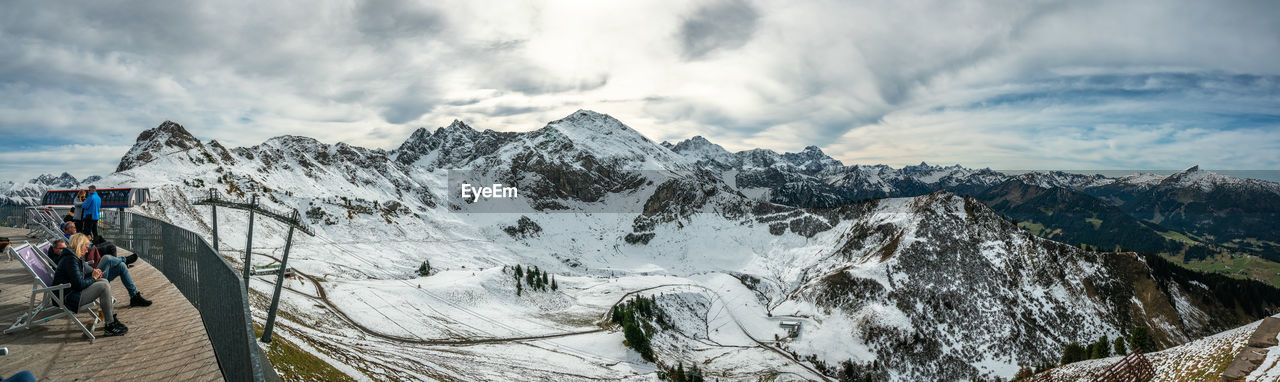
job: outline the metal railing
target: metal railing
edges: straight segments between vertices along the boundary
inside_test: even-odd
[[[273,369],[256,344],[246,292],[246,286],[234,268],[218,255],[204,238],[195,233],[160,220],[127,212],[104,210],[99,225],[103,236],[113,241],[117,246],[130,250],[166,276],[199,312],[224,378],[229,381],[264,381],[265,370]]]

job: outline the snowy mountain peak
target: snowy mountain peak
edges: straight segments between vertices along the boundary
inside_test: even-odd
[[[780,155],[782,159],[792,165],[800,168],[808,172],[819,172],[825,170],[842,168],[844,164],[839,161],[826,155],[819,147],[810,145],[805,147],[800,153],[784,153]]]
[[[663,145],[672,151],[677,153],[693,162],[707,162],[723,169],[735,167],[740,161],[734,154],[725,149],[721,146],[713,143],[701,136],[695,136],[691,138],[674,145]]]
[[[606,114],[597,112],[592,110],[584,109],[578,109],[578,110],[563,118],[560,120],[586,120],[609,119],[617,120]]]
[[[693,146],[710,146],[721,147],[713,143],[708,140],[700,135],[698,135],[680,143]]]
[[[402,148],[407,145],[413,142],[420,142],[425,140],[431,136],[431,131],[424,127],[420,127],[416,129],[404,143],[402,143]]]
[[[1242,179],[1222,175],[1209,171],[1201,170],[1197,164],[1180,172],[1169,176],[1159,183],[1163,187],[1192,188],[1197,188],[1203,191],[1209,191],[1219,185],[1242,182]]]
[[[713,143],[701,136],[695,136],[687,140],[683,141],[668,148],[675,152],[686,155],[691,154],[708,154],[712,155],[731,154],[721,146]]]
[[[64,171],[61,175],[57,176],[50,174],[44,174],[32,179],[27,183],[31,184],[47,186],[59,188],[70,188],[78,185],[79,183],[76,178]]]
[[[80,181],[68,173],[65,172],[59,175],[43,174],[24,183],[10,182],[0,183],[0,206],[17,205],[31,205],[38,204],[44,192],[53,189],[71,189],[80,188],[101,180],[100,176],[90,176]]]
[[[1026,184],[1039,186],[1045,188],[1052,188],[1057,187],[1069,189],[1080,189],[1112,183],[1114,179],[1108,178],[1100,174],[1088,175],[1069,173],[1058,171],[1049,171],[1047,172],[1029,172],[1016,176],[1015,178]]]
[[[293,135],[283,135],[268,139],[264,144],[271,146],[286,147],[317,147],[322,145],[319,141],[313,138],[309,137]]]
[[[449,130],[473,130],[475,129],[468,125],[464,122],[460,120],[454,119],[448,126],[442,129]]]
[[[180,151],[184,151],[203,146],[200,141],[193,136],[184,128],[180,124],[166,120],[157,127],[143,131],[138,137],[135,144],[121,160],[115,172],[120,172],[128,170],[149,162],[157,157]]]
[[[581,109],[559,120],[548,123],[547,128],[553,128],[573,138],[591,134],[601,134],[605,135],[622,134],[648,141],[646,137],[609,115]]]
[[[579,110],[564,118],[548,123],[544,128],[528,133],[527,137],[531,143],[542,147],[560,150],[581,150],[589,152],[597,158],[622,159],[631,162],[639,162],[650,163],[639,167],[655,169],[661,168],[670,169],[679,166],[680,159],[669,150],[650,140],[642,134],[609,115],[587,110]]]

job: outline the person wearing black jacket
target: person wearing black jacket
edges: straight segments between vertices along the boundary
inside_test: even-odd
[[[101,307],[106,324],[104,328],[105,336],[124,335],[129,329],[119,321],[113,311],[110,283],[103,277],[102,270],[94,269],[87,275],[82,272],[82,258],[88,247],[88,238],[81,234],[76,234],[70,241],[73,249],[69,249],[65,243],[59,242],[55,244],[54,251],[61,251],[53,280],[53,285],[71,284],[63,293],[64,306],[74,313],[78,313],[80,307],[92,302],[96,299]]]
[[[92,239],[93,246],[98,249],[103,256],[114,256],[118,257],[116,246],[111,242],[100,236],[97,236]],[[131,254],[125,258],[125,264],[131,266],[138,258],[137,254]]]

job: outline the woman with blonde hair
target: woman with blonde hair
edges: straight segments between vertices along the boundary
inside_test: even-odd
[[[62,248],[64,254],[59,257],[53,281],[53,285],[70,284],[70,288],[66,289],[63,300],[66,307],[74,313],[78,312],[79,308],[92,302],[96,299],[101,307],[105,321],[104,336],[124,335],[129,329],[119,321],[114,313],[111,298],[111,291],[109,281],[103,278],[103,271],[99,269],[93,269],[89,272],[84,272],[82,266],[85,265],[82,259],[88,250],[90,241],[84,234],[74,234],[69,240],[69,248]]]

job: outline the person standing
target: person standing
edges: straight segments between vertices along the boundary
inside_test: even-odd
[[[97,224],[100,217],[101,199],[98,194],[95,186],[91,185],[86,200],[81,204],[83,209],[83,217],[82,215],[84,229],[81,231],[91,239],[99,236],[97,228]]]
[[[82,232],[84,231],[83,222],[83,204],[85,201],[87,196],[85,191],[81,189],[77,194],[74,200],[74,206],[71,215],[71,219],[74,223],[77,231]]]

